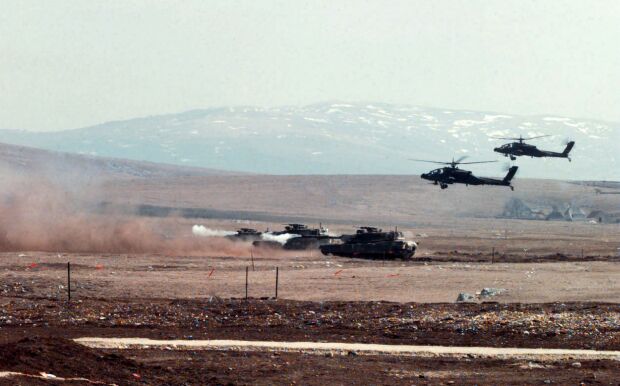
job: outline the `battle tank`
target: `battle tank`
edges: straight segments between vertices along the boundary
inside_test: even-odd
[[[301,224],[288,224],[285,228],[285,233],[300,235],[296,237],[289,238],[283,246],[284,249],[291,250],[297,250],[316,249],[322,245],[330,244],[334,238],[328,234],[328,229],[319,224],[319,228],[309,228],[305,225]]]
[[[237,230],[236,234],[225,236],[228,238],[235,241],[244,241],[244,242],[260,240],[263,233],[256,230],[257,229],[247,228],[241,228]]]
[[[324,255],[332,255],[346,257],[351,257],[373,259],[384,259],[388,260],[401,259],[410,259],[415,253],[417,245],[414,241],[406,241],[402,233],[396,230],[385,232],[381,229],[373,227],[361,227],[352,235],[343,235],[340,243],[319,246],[321,251]]]
[[[282,231],[274,232],[272,233],[276,235],[283,234],[296,234],[302,236],[316,236],[327,235],[328,230],[320,225],[319,228],[308,228],[308,226],[304,224],[291,223],[285,225],[285,229]]]
[[[286,224],[283,231],[270,232],[266,240],[258,240],[253,242],[254,246],[259,247],[282,248],[288,250],[298,250],[315,249],[322,245],[331,243],[334,237],[328,235],[328,230],[319,225],[319,228],[309,228],[303,224]],[[289,235],[285,240],[277,241],[279,236],[284,236]]]

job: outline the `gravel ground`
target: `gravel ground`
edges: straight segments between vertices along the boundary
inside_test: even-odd
[[[361,355],[314,355],[292,353],[150,350],[99,350],[91,349],[62,338],[40,338],[36,337],[0,346],[0,385],[114,384],[131,385],[147,384],[156,385],[220,385],[237,384],[241,385],[302,384],[306,385],[345,384],[405,385],[466,384],[488,385],[503,384],[616,384],[620,365],[618,361],[600,360],[554,360],[550,361],[485,359],[476,357],[458,358],[443,357],[427,358]],[[58,378],[84,378],[68,382]]]
[[[315,301],[349,301],[382,300],[398,302],[454,302],[460,292],[476,293],[488,287],[505,289],[499,295],[487,300],[509,303],[586,302],[620,302],[620,264],[616,261],[563,261],[561,255],[546,256],[543,262],[491,262],[484,256],[455,253],[408,262],[397,261],[387,262],[340,258],[330,258],[307,252],[307,255],[269,254],[235,258],[192,256],[61,254],[40,253],[0,254],[0,296],[26,296],[57,299],[66,299],[66,262],[71,261],[73,298],[152,298],[189,299],[219,296],[225,298],[245,296],[245,269],[250,266],[248,296],[257,297],[275,296],[275,266],[279,267],[279,296],[288,299]]]
[[[123,337],[145,337],[161,339],[232,339],[288,341],[319,341],[423,345],[511,347],[620,350],[620,305],[601,303],[501,304],[497,303],[445,304],[392,303],[386,302],[305,302],[285,300],[233,299],[214,298],[210,300],[96,299],[78,300],[69,306],[62,302],[40,299],[2,299],[0,311],[0,341],[41,334],[68,337],[100,336]]]

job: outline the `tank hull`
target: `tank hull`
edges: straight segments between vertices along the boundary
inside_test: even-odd
[[[254,242],[258,240],[262,240],[260,235],[231,235],[229,236],[225,236],[227,239],[238,242]]]
[[[252,245],[255,247],[262,248],[281,249],[282,248],[282,244],[280,242],[268,240],[255,240],[257,241],[253,241]]]
[[[315,237],[309,236],[307,237],[299,237],[290,239],[284,244],[283,248],[287,250],[299,250],[318,249],[320,246],[330,244],[333,238],[327,236]]]
[[[307,236],[300,237],[296,237],[288,239],[284,244],[274,241],[270,241],[262,240],[253,242],[253,246],[258,247],[279,249],[292,250],[303,250],[318,249],[322,245],[329,244],[333,238],[326,236],[317,237]]]
[[[319,246],[321,251],[324,255],[331,255],[345,257],[373,259],[392,260],[400,259],[405,260],[410,259],[414,256],[416,248],[414,246],[402,241],[395,242],[363,243],[350,243],[326,245]]]

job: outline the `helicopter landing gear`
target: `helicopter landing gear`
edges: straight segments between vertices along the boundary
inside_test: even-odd
[[[442,183],[441,182],[440,187],[442,190],[448,188],[448,185],[444,183]]]
[[[512,186],[510,186],[511,191],[514,191],[514,187]]]
[[[569,157],[567,157],[568,161],[571,162],[572,162],[571,158]]]

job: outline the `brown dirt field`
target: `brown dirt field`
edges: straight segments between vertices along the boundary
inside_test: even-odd
[[[476,384],[480,385],[507,384],[519,385],[548,383],[561,384],[582,382],[612,384],[620,368],[618,362],[602,360],[578,362],[563,360],[541,362],[520,360],[498,360],[479,358],[411,358],[376,356],[323,356],[289,353],[176,351],[150,350],[119,351],[90,349],[60,338],[31,338],[0,347],[0,369],[36,375],[42,372],[65,378],[82,377],[94,382],[111,383],[127,385],[150,384],[182,384],[191,385],[214,384],[305,384],[312,385],[333,384],[379,384],[383,385],[404,384]],[[0,385],[46,385],[61,384],[57,381],[17,376],[0,378]],[[85,381],[71,381],[62,384],[90,384]]]
[[[489,384],[594,383],[613,384],[617,379],[620,364],[617,360],[533,359],[496,359],[470,355],[459,357],[410,357],[375,355],[322,355],[298,353],[171,350],[95,350],[84,347],[64,339],[85,336],[135,337],[139,336],[163,339],[231,339],[302,341],[367,342],[391,344],[452,345],[510,347],[584,348],[614,350],[620,348],[620,310],[617,305],[587,303],[522,305],[518,304],[406,304],[379,302],[326,302],[316,303],[275,300],[232,300],[192,301],[141,299],[81,300],[69,306],[62,302],[37,299],[4,298],[0,319],[0,371],[16,371],[35,375],[44,372],[60,377],[82,377],[94,381],[121,384],[269,384],[277,383],[328,384]],[[0,384],[57,384],[57,381],[13,376],[0,379]]]
[[[557,348],[620,350],[620,308],[616,304],[594,303],[504,304],[497,303],[441,304],[374,302],[304,302],[285,300],[232,299],[180,300],[136,299],[88,299],[72,301],[71,305],[55,300],[16,298],[3,298],[0,311],[0,342],[29,336],[44,335],[68,337],[143,337],[159,339],[220,339],[288,341],[314,341],[422,345]]]
[[[365,300],[382,300],[400,302],[453,302],[460,292],[476,293],[487,287],[505,289],[503,293],[486,300],[526,303],[584,301],[620,302],[620,266],[617,261],[561,261],[510,263],[502,262],[474,262],[480,256],[474,256],[473,261],[445,261],[448,256],[428,257],[431,261],[397,261],[385,262],[368,260],[325,257],[316,252],[303,257],[288,253],[283,256],[254,255],[254,271],[251,257],[241,258],[188,257],[141,255],[97,255],[30,253],[5,253],[0,255],[0,294],[55,299],[64,299],[66,295],[66,262],[72,262],[72,298],[154,298],[187,299],[217,296],[224,298],[245,296],[245,268],[250,267],[248,292],[251,297],[269,297],[275,295],[275,266],[280,268],[278,296],[288,299],[319,301],[336,300],[356,301]],[[464,258],[460,254],[455,260]]]
[[[560,361],[545,363],[480,359],[425,358],[394,358],[378,356],[346,356],[322,357],[311,355],[284,353],[246,353],[206,352],[174,353],[150,350],[127,353],[122,353],[145,363],[172,369],[180,374],[195,374],[201,371],[207,373],[216,369],[218,382],[240,384],[300,384],[317,385],[334,384],[338,385],[351,384],[399,385],[462,384],[494,385],[499,384],[540,384],[546,381],[558,384],[590,382],[613,384],[617,379],[617,374],[620,369],[618,362],[606,361],[582,361],[579,368],[573,367],[574,361]],[[195,378],[190,378],[189,383],[195,382]]]

